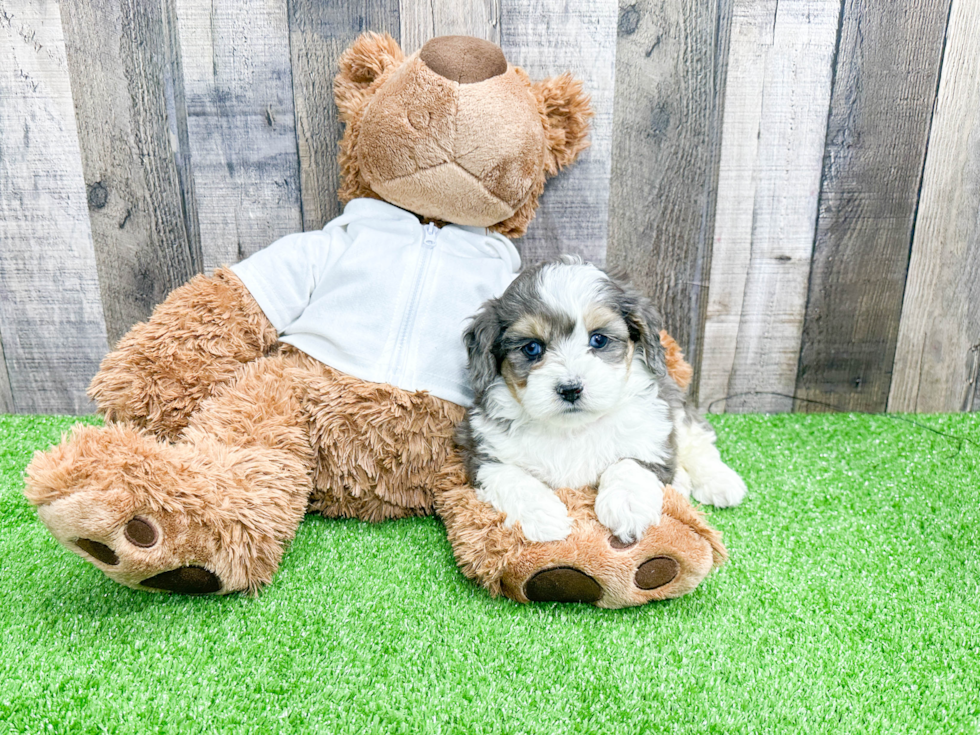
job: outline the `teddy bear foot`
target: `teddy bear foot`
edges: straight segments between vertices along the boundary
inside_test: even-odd
[[[60,543],[92,564],[116,582],[139,590],[188,594],[219,594],[256,589],[269,581],[277,568],[284,544],[291,537],[304,513],[304,500],[290,504],[286,499],[264,498],[268,505],[251,507],[253,518],[249,514],[249,488],[244,479],[256,475],[246,452],[225,449],[220,460],[205,460],[193,446],[163,442],[145,432],[120,423],[103,427],[78,427],[67,441],[45,453],[37,453],[28,468],[26,496],[36,507],[41,520]],[[280,527],[266,528],[277,520]]]
[[[73,545],[83,552],[82,556],[93,563],[110,577],[130,587],[152,591],[167,591],[182,594],[208,594],[222,592],[224,587],[218,575],[202,566],[190,565],[177,567],[143,578],[151,570],[129,555],[130,548],[121,548],[122,558],[106,541],[112,542],[115,529],[110,529],[110,533],[103,535],[103,541],[80,537],[76,538],[69,530],[64,539],[56,536],[60,542],[74,551]],[[160,542],[159,534],[154,524],[137,516],[123,526],[122,535],[129,544],[144,550],[151,549]],[[59,518],[62,508],[52,507],[40,510],[47,526],[51,529],[64,527],[64,518]]]
[[[203,523],[195,522],[190,507],[194,501],[176,475],[180,473],[178,449],[132,427],[118,424],[103,428],[78,427],[68,441],[46,453],[36,454],[28,468],[27,497],[37,508],[40,519],[59,542],[121,584],[135,589],[195,594],[230,592],[211,562],[217,541]]]
[[[471,488],[458,488],[445,495],[440,510],[457,558],[465,573],[491,589],[519,602],[583,602],[606,608],[623,608],[681,596],[692,591],[727,557],[718,532],[706,524],[702,515],[671,487],[665,488],[662,522],[649,528],[639,540],[631,544],[622,543],[597,521],[594,510],[595,491],[557,489],[573,521],[573,530],[565,540],[545,543],[528,542],[517,526],[505,527],[503,514],[477,500]]]
[[[696,588],[715,566],[717,553],[725,554],[715,531],[703,524],[694,509],[671,489],[666,495],[664,511],[660,524],[648,528],[643,537],[631,544],[624,544],[599,523],[588,505],[581,505],[574,510],[575,526],[568,538],[559,542],[525,545],[521,554],[505,565],[501,579],[501,590],[507,596],[519,602],[583,602],[606,608],[623,608],[684,595]],[[574,493],[564,499],[570,506],[575,504]]]

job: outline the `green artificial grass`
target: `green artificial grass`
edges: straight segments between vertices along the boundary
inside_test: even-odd
[[[742,507],[708,512],[725,537],[732,559],[687,598],[612,612],[581,605],[520,605],[490,597],[459,574],[439,520],[417,519],[373,525],[308,517],[272,585],[255,598],[155,596],[122,588],[53,541],[22,497],[22,473],[33,451],[50,446],[77,418],[0,417],[0,625],[0,732],[67,732],[582,733],[980,733],[980,562],[978,558],[980,414],[911,417],[919,426],[891,416],[840,415],[713,416],[724,457],[745,477],[751,492]]]

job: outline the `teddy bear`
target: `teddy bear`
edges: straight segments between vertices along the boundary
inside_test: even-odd
[[[367,32],[343,53],[333,88],[344,129],[340,157],[344,213],[319,231],[289,235],[236,265],[197,277],[173,292],[107,355],[88,390],[106,424],[78,427],[57,446],[34,457],[27,471],[26,496],[56,540],[118,582],[137,589],[192,594],[255,592],[269,583],[306,513],[374,521],[439,513],[462,571],[491,591],[521,602],[554,600],[620,607],[686,594],[726,557],[720,536],[688,502],[668,487],[662,522],[626,548],[595,521],[593,488],[559,490],[576,527],[564,542],[533,543],[476,497],[454,446],[454,431],[471,399],[466,377],[462,329],[484,300],[499,295],[521,267],[511,239],[525,233],[546,182],[586,148],[590,104],[579,83],[567,74],[534,83],[493,44],[469,37],[435,37],[407,59],[393,38]],[[676,343],[663,334],[671,373],[681,385],[691,376]]]

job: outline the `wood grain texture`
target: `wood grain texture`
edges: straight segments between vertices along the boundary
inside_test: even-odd
[[[0,1],[0,150],[0,322],[12,410],[19,413],[82,413],[92,410],[84,391],[107,347],[86,198],[61,21],[57,4],[50,0]]]
[[[887,404],[922,170],[937,87],[949,2],[923,0],[907,3],[903,13],[893,13],[887,0],[845,0],[826,140],[816,235],[796,389],[797,395],[853,411],[884,411]],[[800,401],[797,411],[833,410],[826,406]]]
[[[285,0],[224,0],[204,4],[196,0],[174,0],[175,4],[187,113],[187,126],[205,272],[241,260],[287,234],[301,230],[299,166],[296,141],[286,4]]]
[[[710,261],[714,201],[721,136],[721,115],[732,6],[731,0],[694,4],[682,1],[625,0],[620,4],[617,39],[612,174],[610,190],[608,264],[629,274],[634,283],[650,298],[664,317],[668,331],[678,340],[692,365],[698,366]],[[691,391],[696,396],[696,379]]]
[[[615,0],[501,0],[501,28],[500,43],[510,63],[523,67],[535,81],[568,70],[582,81],[596,114],[592,122],[591,145],[575,164],[548,182],[537,214],[524,237],[515,242],[527,264],[564,252],[577,253],[601,266],[605,262],[610,180],[616,40],[618,6]]]
[[[340,214],[341,208],[337,196],[339,186],[338,145],[342,132],[333,97],[333,83],[339,55],[364,31],[387,32],[397,40],[400,35],[398,0],[353,0],[349,2],[319,2],[315,0],[290,0],[288,5],[289,19],[289,37],[300,170],[303,229],[321,229],[325,223]]]
[[[975,396],[976,385],[969,384],[977,353],[973,349],[980,341],[980,56],[976,51],[976,40],[980,35],[980,4],[954,0],[951,9],[936,110],[929,142],[896,351],[894,371],[888,405],[889,411],[954,411],[980,408]]]
[[[699,405],[713,411],[724,409],[734,359],[752,243],[752,229],[757,180],[756,164],[765,84],[765,65],[772,48],[776,1],[744,2],[737,0],[734,5],[725,95],[718,183],[708,300],[700,364]]]
[[[170,31],[174,22],[165,3],[151,2],[135,5],[127,0],[62,0],[61,7],[88,204],[109,344],[114,344],[134,323],[144,320],[169,292],[203,269],[185,150],[181,150],[179,127],[184,118],[179,63],[173,52]]]
[[[445,35],[459,35],[474,36],[498,44],[500,43],[500,0],[401,0],[399,7],[401,45],[407,54],[413,53],[433,37]]]
[[[794,393],[813,241],[840,8],[839,0],[753,2],[738,0],[735,4],[726,95],[714,243],[702,359],[701,404],[724,403],[728,411],[789,411],[793,401],[771,393]],[[724,402],[721,397],[743,394]]]
[[[6,364],[3,353],[2,333],[0,333],[0,414],[8,414],[14,412],[14,406]]]

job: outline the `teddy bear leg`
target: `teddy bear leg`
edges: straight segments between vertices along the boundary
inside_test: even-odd
[[[706,524],[701,514],[671,487],[666,488],[661,524],[650,527],[636,543],[625,546],[597,521],[594,511],[594,490],[557,490],[574,522],[572,533],[562,541],[546,543],[529,542],[516,525],[507,529],[504,524],[505,516],[477,498],[473,489],[466,484],[463,469],[450,463],[443,474],[436,495],[437,511],[444,521],[457,561],[465,574],[487,588],[494,595],[502,594],[521,603],[534,601],[587,602],[603,608],[622,608],[683,595],[695,589],[714,567],[724,562],[726,555],[719,533]]]
[[[211,277],[199,276],[174,291],[156,308],[148,321],[136,324],[104,359],[89,388],[89,394],[108,421],[127,421],[173,441],[186,426],[190,417],[217,386],[233,379],[242,365],[274,352],[279,345],[276,331],[246,288],[231,270],[221,268]]]
[[[77,427],[70,439],[46,453],[36,455],[28,469],[27,498],[38,507],[39,516],[58,541],[120,583],[137,589],[194,593],[221,593],[256,590],[272,579],[282,555],[304,515],[311,487],[313,454],[307,425],[293,387],[292,357],[278,356],[257,360],[246,367],[235,382],[223,386],[201,405],[177,443],[171,444],[128,424],[111,424],[105,427]]]

